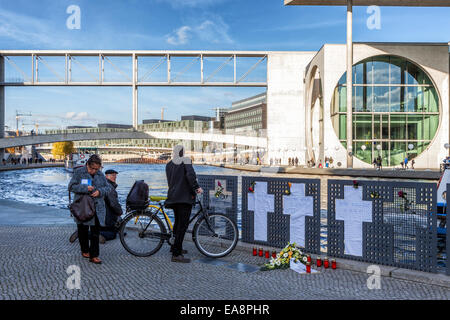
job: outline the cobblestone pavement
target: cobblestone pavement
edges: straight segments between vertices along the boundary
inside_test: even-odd
[[[134,257],[124,250],[118,239],[108,242],[100,247],[103,265],[96,265],[81,257],[78,241],[70,245],[68,238],[75,228],[74,226],[4,226],[0,227],[0,299],[186,299],[190,300],[225,299],[359,299],[450,299],[450,290],[442,287],[382,277],[380,290],[369,290],[366,284],[368,275],[345,270],[330,270],[317,274],[301,275],[291,270],[280,270],[265,272],[246,273],[220,266],[194,261],[204,257],[196,249],[192,242],[186,241],[185,248],[189,250],[188,256],[194,260],[191,264],[170,263],[169,247],[165,244],[161,250],[153,256],[145,258]],[[260,266],[266,259],[252,256],[249,252],[236,251],[222,259],[230,263],[238,262]],[[81,270],[81,289],[70,290],[65,286],[69,275],[66,271],[70,265],[78,265]]]

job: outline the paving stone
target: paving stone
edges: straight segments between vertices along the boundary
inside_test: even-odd
[[[192,241],[185,241],[185,248],[190,252],[186,256],[194,260],[191,264],[172,263],[168,245],[165,244],[159,252],[152,256],[143,258],[130,255],[122,246],[118,239],[100,245],[100,254],[103,264],[97,266],[81,256],[78,242],[69,243],[68,238],[76,226],[0,226],[0,299],[82,300],[101,299],[178,299],[195,300],[216,299],[221,300],[238,299],[264,300],[315,299],[333,300],[348,299],[413,299],[417,300],[430,299],[450,299],[450,290],[441,286],[385,277],[381,277],[381,290],[369,290],[367,286],[368,274],[347,270],[321,270],[320,274],[302,275],[290,270],[260,271],[249,273],[231,269],[225,266],[194,262],[205,257],[197,251]],[[250,251],[235,250],[229,256],[219,259],[230,265],[238,263],[259,266],[266,262],[265,258],[253,257]],[[66,271],[70,265],[78,265],[81,271],[81,289],[70,290],[65,286],[69,275]]]

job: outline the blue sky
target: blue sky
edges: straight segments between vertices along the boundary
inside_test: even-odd
[[[313,7],[283,6],[283,0],[60,0],[18,0],[12,1],[0,0],[0,49],[83,49],[190,50],[263,50],[286,51],[317,51],[325,43],[344,43],[346,35],[345,7]],[[59,127],[67,125],[95,125],[102,122],[131,123],[131,88],[59,88],[55,87],[35,88],[8,88],[6,89],[7,125],[15,129],[14,113],[16,109],[33,113],[33,117],[24,121],[28,123],[38,122],[41,127]],[[368,18],[367,7],[356,7],[354,11],[354,41],[413,42],[448,42],[450,38],[450,8],[415,8],[381,7],[381,30],[369,30],[365,24]],[[139,95],[139,119],[159,118],[161,107],[165,107],[165,119],[177,119],[186,114],[212,115],[212,108],[220,106],[230,106],[231,102],[262,92],[264,88],[142,88]],[[81,8],[81,30],[71,30],[66,27],[67,9],[72,4]],[[55,60],[47,63],[56,69],[59,62]],[[20,66],[29,66],[19,59],[15,62]],[[14,69],[7,65],[8,70],[14,78]],[[119,76],[111,69],[110,78]],[[127,68],[122,62],[116,62],[120,67]],[[43,65],[42,77],[46,76]]]

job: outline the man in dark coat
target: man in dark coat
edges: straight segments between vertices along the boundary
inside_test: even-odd
[[[190,263],[190,259],[184,258],[183,254],[188,252],[182,249],[182,245],[186,231],[188,227],[192,207],[195,202],[196,194],[202,193],[203,191],[198,184],[196,174],[189,158],[184,156],[184,146],[178,145],[174,147],[172,160],[166,164],[166,175],[168,183],[168,190],[167,199],[164,207],[173,209],[175,217],[175,221],[173,229],[175,237],[175,240],[171,250],[172,252],[172,262]]]
[[[116,181],[118,172],[114,170],[110,169],[105,171],[105,176],[107,180],[110,185],[110,192],[105,195],[105,205],[106,209],[105,226],[100,228],[100,232],[103,237],[107,240],[112,240],[116,238],[117,233],[117,229],[115,226],[119,218],[123,213],[123,211],[118,199],[118,195],[116,189],[118,185],[117,185]]]

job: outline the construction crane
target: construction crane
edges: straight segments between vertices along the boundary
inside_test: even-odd
[[[32,114],[30,113],[20,113],[17,109],[16,112],[16,135],[18,138],[19,134],[19,120],[21,117],[32,116]]]
[[[24,126],[34,126],[35,128],[35,134],[33,135],[37,135],[38,133],[39,124],[37,122],[31,123],[23,123],[22,121],[22,129],[24,132]]]

